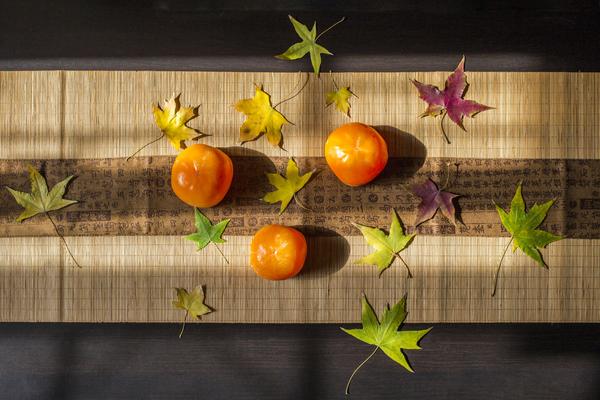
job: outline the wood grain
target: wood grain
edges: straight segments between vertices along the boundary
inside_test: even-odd
[[[313,399],[344,399],[344,386],[353,368],[369,354],[371,348],[342,333],[338,325],[255,325],[208,324],[188,326],[181,340],[177,339],[178,324],[3,324],[0,333],[0,350],[6,359],[0,365],[0,383],[3,387],[3,396],[12,399],[193,399],[197,398],[254,400]],[[423,350],[406,352],[416,373],[410,374],[379,351],[356,375],[349,399],[395,400],[399,398],[418,399],[458,399],[597,400],[600,390],[597,377],[600,372],[600,325],[596,324],[492,324],[439,324],[421,341]],[[408,325],[406,329],[424,329],[430,325]]]

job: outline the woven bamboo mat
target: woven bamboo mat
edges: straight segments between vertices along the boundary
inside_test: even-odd
[[[212,217],[232,216],[237,221],[228,232],[223,250],[231,263],[226,265],[213,247],[197,254],[194,245],[180,237],[191,229],[191,211],[174,199],[167,188],[168,167],[175,152],[165,140],[150,147],[136,160],[126,164],[122,158],[158,135],[151,112],[152,103],[182,91],[182,103],[200,106],[200,116],[190,124],[211,136],[201,142],[228,149],[245,172],[253,165],[273,171],[290,155],[298,158],[302,166],[322,165],[322,147],[328,132],[349,119],[324,105],[324,93],[333,87],[328,75],[312,79],[300,95],[279,108],[294,125],[284,127],[286,153],[261,140],[237,148],[238,128],[244,118],[231,107],[236,100],[253,96],[253,83],[262,84],[275,103],[289,96],[302,78],[300,74],[164,72],[1,72],[0,77],[0,183],[27,189],[25,163],[31,162],[44,169],[51,185],[65,174],[79,175],[67,193],[86,202],[55,213],[60,225],[83,269],[74,269],[64,249],[47,224],[35,218],[19,226],[12,222],[19,210],[5,193],[0,194],[0,321],[179,321],[183,315],[170,307],[174,287],[206,285],[207,303],[217,310],[203,319],[212,322],[341,322],[359,319],[359,294],[364,291],[377,309],[408,292],[410,322],[579,322],[600,321],[600,271],[600,74],[556,73],[467,73],[471,84],[467,97],[497,107],[466,121],[467,134],[448,124],[452,145],[444,144],[437,120],[416,118],[424,108],[408,78],[442,85],[447,73],[334,73],[337,84],[350,86],[359,97],[352,100],[352,119],[376,126],[385,134],[393,160],[380,180],[366,188],[350,189],[338,186],[325,168],[302,196],[316,210],[310,215],[294,206],[279,220],[275,208],[256,201],[268,187],[261,184],[237,187],[222,205],[207,212]],[[398,187],[429,175],[441,179],[446,162],[460,162],[462,174],[452,189],[460,194],[466,227],[456,229],[441,217],[427,223],[405,255],[415,277],[407,281],[404,268],[395,265],[378,278],[374,268],[354,265],[354,261],[371,250],[348,224],[350,220],[386,227],[390,207],[397,207],[410,230],[415,201]],[[506,206],[517,182],[523,178],[528,203],[559,197],[545,227],[571,238],[551,245],[543,252],[551,270],[543,270],[519,252],[505,258],[498,294],[491,298],[493,272],[508,240],[491,211],[491,197]],[[301,276],[284,282],[269,282],[256,277],[248,265],[249,242],[254,228],[271,221],[303,226],[309,233],[309,260]],[[117,188],[138,181],[137,193],[120,196]],[[319,204],[319,187],[325,195]]]

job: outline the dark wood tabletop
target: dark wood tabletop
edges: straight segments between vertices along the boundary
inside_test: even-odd
[[[289,12],[307,24],[317,19],[322,29],[345,15],[349,19],[323,37],[323,44],[337,55],[324,59],[323,70],[348,71],[398,71],[451,70],[462,54],[467,54],[468,70],[513,71],[600,71],[600,3],[596,1],[513,1],[501,2],[424,0],[420,1],[309,1],[287,0],[277,2],[232,0],[210,1],[175,0],[135,1],[19,1],[5,2],[0,12],[0,69],[156,69],[181,70],[280,71],[310,70],[308,61],[283,62],[272,58],[295,40],[286,16]],[[344,334],[337,325],[271,325],[207,324],[189,325],[181,341],[177,337],[179,327],[174,324],[32,324],[6,323],[0,325],[0,399],[343,399],[345,383],[353,368],[369,354],[370,348]],[[380,353],[368,362],[354,380],[351,399],[600,399],[600,324],[434,324],[434,329],[422,342],[423,350],[408,353],[416,374],[410,374]]]

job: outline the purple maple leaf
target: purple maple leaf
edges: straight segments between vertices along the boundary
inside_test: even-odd
[[[480,112],[494,108],[476,102],[471,100],[464,100],[469,85],[466,80],[464,69],[465,56],[464,55],[455,70],[446,80],[444,90],[440,90],[437,86],[422,83],[415,80],[411,80],[416,87],[419,93],[419,97],[427,103],[428,107],[421,115],[421,117],[431,116],[435,117],[444,113],[448,115],[450,119],[462,129],[466,131],[463,122],[464,116],[473,117]],[[450,143],[444,131],[447,142]]]
[[[412,187],[412,192],[422,200],[418,206],[418,212],[415,224],[416,226],[432,218],[438,209],[439,209],[445,217],[449,219],[452,223],[456,224],[456,211],[453,203],[453,199],[460,196],[455,194],[439,189],[435,182],[428,178],[424,183]]]

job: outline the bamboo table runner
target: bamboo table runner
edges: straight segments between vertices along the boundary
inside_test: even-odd
[[[65,196],[82,202],[53,214],[83,269],[75,268],[52,228],[41,216],[17,225],[18,206],[4,188],[0,194],[0,321],[180,322],[181,312],[171,307],[175,287],[206,286],[206,303],[217,310],[202,319],[213,322],[348,322],[360,319],[360,294],[364,291],[377,309],[408,292],[409,322],[598,322],[600,316],[600,211],[600,74],[566,73],[467,73],[471,86],[467,97],[497,107],[465,122],[467,133],[448,123],[447,129],[453,144],[447,146],[439,129],[439,120],[417,118],[425,107],[408,78],[441,85],[448,73],[334,73],[337,84],[350,86],[359,97],[352,100],[351,119],[324,105],[324,94],[334,87],[326,74],[311,81],[300,95],[278,107],[293,124],[283,128],[286,152],[270,146],[263,138],[240,147],[237,140],[243,116],[231,107],[237,100],[254,96],[254,83],[261,84],[276,103],[293,93],[303,75],[274,73],[160,72],[0,72],[0,184],[28,191],[27,163],[42,169],[50,185],[67,175],[76,175]],[[150,105],[180,91],[182,104],[200,105],[199,116],[189,124],[210,136],[199,141],[223,148],[232,156],[236,172],[232,189],[222,204],[205,212],[211,218],[232,218],[222,248],[230,264],[211,246],[199,253],[182,236],[193,231],[193,211],[170,193],[169,168],[176,153],[165,140],[154,144],[128,163],[124,158],[158,135]],[[446,178],[449,163],[453,180],[458,163],[458,174],[450,190],[463,196],[459,201],[464,225],[454,226],[440,215],[416,229],[419,234],[404,256],[415,277],[407,280],[404,267],[395,264],[378,279],[376,268],[354,265],[355,260],[371,251],[350,221],[387,228],[391,207],[396,208],[408,230],[414,230],[414,210],[418,202],[405,188],[430,176],[439,182]],[[330,130],[351,120],[374,125],[387,139],[391,157],[385,172],[372,184],[357,189],[341,185],[327,168],[323,158],[323,144]],[[520,252],[506,255],[496,298],[491,297],[494,272],[508,239],[495,212],[491,199],[506,207],[521,179],[527,205],[557,197],[544,228],[570,237],[542,251],[550,269],[542,269]],[[248,265],[250,235],[267,222],[294,225],[306,233],[310,250],[306,267],[298,277],[281,283],[259,279]],[[277,207],[258,200],[271,188],[263,174],[280,170],[288,156],[295,157],[302,169],[318,168],[318,176],[299,194],[314,212],[305,211],[292,204],[281,217]]]

